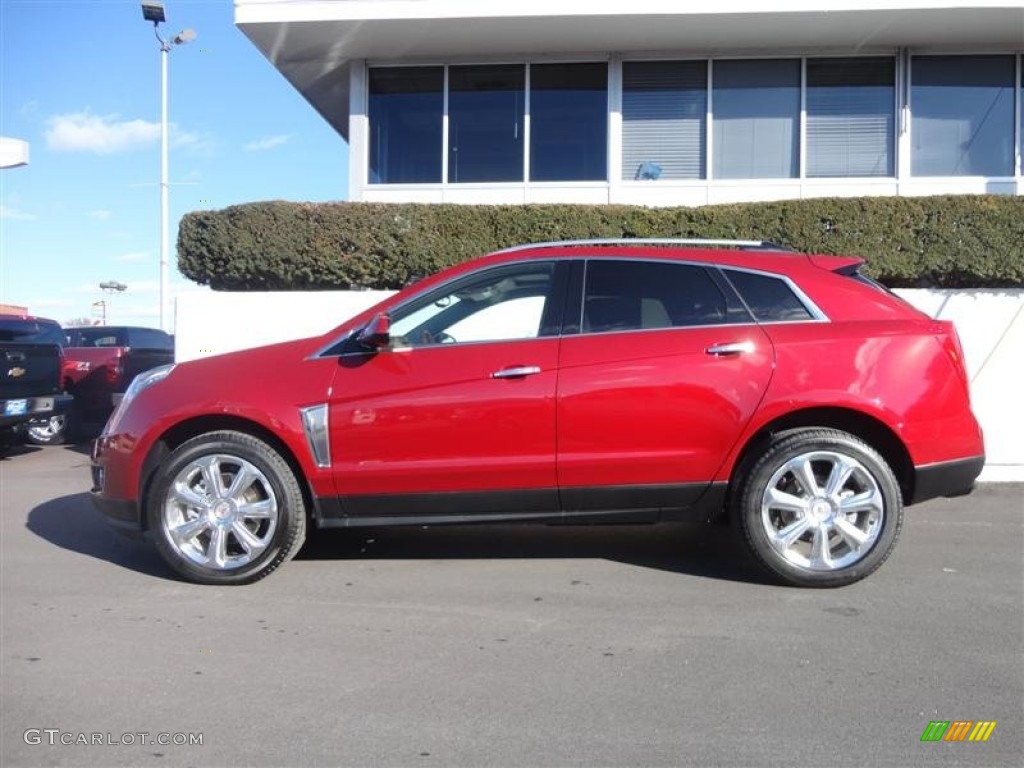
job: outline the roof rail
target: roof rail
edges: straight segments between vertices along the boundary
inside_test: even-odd
[[[576,246],[656,245],[675,246],[681,245],[700,246],[731,247],[743,250],[761,250],[789,252],[789,250],[770,241],[762,240],[667,238],[599,238],[541,242],[517,245],[496,251],[495,253],[506,253],[536,248]]]

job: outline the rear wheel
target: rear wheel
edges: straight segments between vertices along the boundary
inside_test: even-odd
[[[754,557],[774,576],[786,584],[813,587],[835,587],[854,583],[876,570],[888,557],[894,547],[902,525],[903,507],[899,488],[890,466],[872,447],[848,433],[826,429],[804,429],[777,436],[761,456],[752,458],[740,472],[738,493],[733,497],[733,514]]]
[[[28,442],[37,445],[59,445],[68,441],[70,437],[71,425],[71,416],[67,413],[51,415],[45,422],[29,424],[26,429],[26,438]]]
[[[276,450],[262,440],[240,432],[220,431],[193,438],[176,449],[160,469],[147,502],[148,522],[161,555],[173,569],[190,581],[207,584],[247,584],[263,578],[293,556],[305,538],[306,512],[302,494],[292,469]]]

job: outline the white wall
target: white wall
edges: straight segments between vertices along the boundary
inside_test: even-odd
[[[930,316],[955,321],[963,346],[972,388],[972,404],[985,433],[988,462],[980,479],[996,481],[1024,481],[1024,400],[1019,391],[1024,380],[1018,372],[1024,356],[1024,289],[947,291],[901,290],[896,292]],[[339,292],[196,293],[179,296],[176,306],[176,358],[179,362],[286,340],[320,335],[391,294],[385,291]]]
[[[971,383],[972,406],[985,434],[987,461],[981,480],[1024,481],[1024,400],[1020,392],[1024,379],[1019,372],[1024,358],[1024,289],[1007,290],[959,290],[955,291],[901,290],[896,292],[930,316],[954,322],[962,343]]]
[[[181,294],[177,299],[175,307],[175,359],[179,362],[285,341],[321,335],[390,295],[392,291],[248,292],[211,292]]]

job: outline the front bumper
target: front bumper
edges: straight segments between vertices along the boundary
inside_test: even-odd
[[[144,530],[140,506],[134,499],[121,499],[113,498],[104,494],[105,468],[100,464],[96,463],[96,447],[94,443],[93,454],[93,463],[91,467],[92,485],[90,497],[95,508],[106,517],[109,523],[120,533],[132,538],[142,538]]]
[[[914,504],[937,497],[951,497],[965,495],[972,491],[976,480],[985,465],[985,456],[980,456],[915,467],[914,494],[909,503]]]

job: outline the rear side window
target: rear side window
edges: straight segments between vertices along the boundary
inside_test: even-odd
[[[813,315],[794,292],[786,281],[766,275],[732,270],[725,270],[726,275],[759,322],[791,322],[813,319]]]
[[[172,340],[169,335],[161,331],[155,329],[139,328],[130,329],[128,336],[129,346],[150,349],[169,350],[173,348]]]
[[[725,295],[703,267],[669,262],[592,259],[587,264],[584,295],[583,332],[594,333],[710,325],[748,321],[747,317],[738,318],[729,309]]]
[[[72,342],[73,346],[98,348],[103,347],[110,347],[127,346],[124,333],[101,327],[78,329],[72,336]]]
[[[63,331],[57,324],[50,322],[42,322],[30,319],[0,319],[0,341],[27,343],[44,343],[62,345],[66,344]]]

